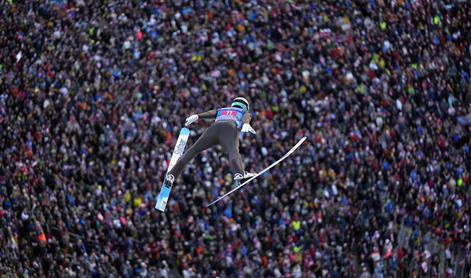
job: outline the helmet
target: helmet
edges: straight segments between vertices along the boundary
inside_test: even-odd
[[[246,98],[240,97],[238,97],[233,100],[231,107],[237,107],[243,109],[247,111],[249,110],[249,103]]]

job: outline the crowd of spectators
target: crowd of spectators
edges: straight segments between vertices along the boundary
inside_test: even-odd
[[[354,277],[466,276],[470,271],[471,245],[470,127],[471,121],[471,2],[464,0],[271,1],[267,0],[161,1],[106,1],[62,0],[30,1],[3,0],[0,7],[0,276],[13,277],[195,277]],[[248,97],[255,115],[251,123],[258,135],[242,135],[241,150],[247,170],[257,172],[281,156],[303,136],[310,138],[293,156],[222,203],[208,209],[204,205],[232,187],[228,161],[219,147],[199,155],[176,183],[164,214],[153,209],[179,129],[188,115],[228,105],[234,96]],[[209,123],[192,125],[191,140],[195,140]]]

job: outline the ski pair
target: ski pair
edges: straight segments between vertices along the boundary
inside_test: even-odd
[[[300,147],[307,138],[308,137],[304,137],[299,140],[297,144],[282,157],[261,171],[242,183],[237,185],[236,187],[227,193],[221,196],[217,199],[210,203],[207,207],[211,206],[235,192],[245,185],[269,170],[281,162],[292,154],[296,149]],[[179,136],[177,140],[176,146],[172,155],[169,166],[167,172],[168,173],[182,155],[189,137],[190,131],[188,128],[183,128],[180,132]],[[167,178],[165,177],[163,182],[162,187],[157,200],[155,208],[163,212],[164,212],[172,189],[172,184],[167,184],[166,182]]]

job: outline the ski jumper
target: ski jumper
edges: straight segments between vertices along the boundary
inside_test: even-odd
[[[194,144],[183,154],[174,166],[168,173],[168,175],[174,175],[176,181],[186,165],[199,153],[216,145],[221,145],[229,157],[230,166],[233,173],[244,174],[244,166],[239,151],[239,136],[242,125],[250,122],[251,117],[251,113],[243,109],[232,107],[227,107],[198,114],[199,118],[208,119],[215,118],[215,122],[206,130],[204,132]]]

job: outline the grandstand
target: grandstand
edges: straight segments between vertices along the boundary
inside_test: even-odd
[[[164,1],[4,0],[0,4],[0,277],[460,277],[471,277],[470,195],[471,55],[471,2],[463,0],[273,1],[268,0]],[[286,153],[304,135],[309,140],[287,160],[219,204],[206,208],[207,204],[233,187],[228,159],[218,146],[199,155],[184,171],[179,182],[174,185],[165,213],[155,210],[155,198],[160,189],[175,142],[187,116],[229,104],[236,95],[249,98],[254,115],[251,124],[258,134],[242,137],[240,149],[247,170],[258,172]],[[210,123],[191,126],[190,146]]]

